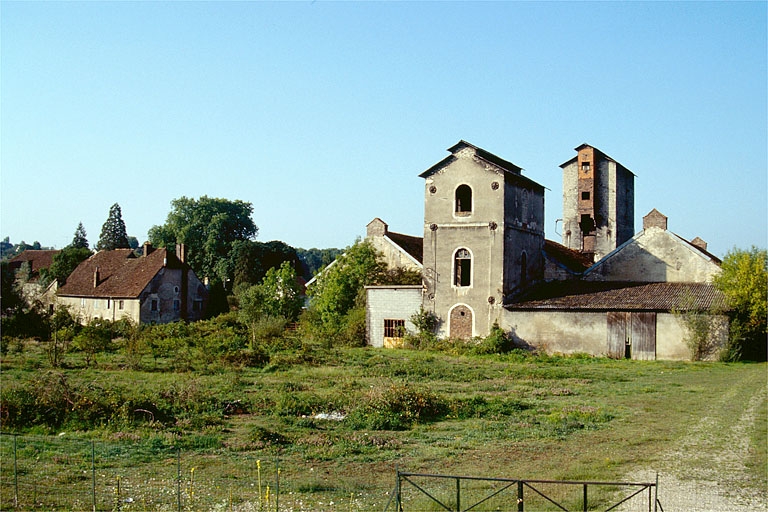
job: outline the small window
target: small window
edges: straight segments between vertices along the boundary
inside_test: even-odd
[[[384,319],[384,337],[391,338],[402,338],[405,333],[405,320],[389,319]]]
[[[107,299],[106,302],[106,309],[109,310],[110,310],[112,305],[111,303],[111,299]]]
[[[456,252],[455,259],[454,269],[455,277],[454,282],[455,286],[462,287],[470,286],[471,280],[471,253],[466,249],[460,249]]]
[[[469,215],[472,211],[472,189],[467,185],[461,185],[456,189],[455,198],[455,213],[462,215]]]
[[[124,310],[124,300],[120,300],[118,303],[118,309],[120,310]]]
[[[589,172],[591,168],[590,162],[582,162],[581,164],[581,168],[583,172]]]
[[[589,200],[590,198],[590,192],[588,191],[583,191],[581,194],[581,199],[584,200]]]
[[[151,302],[151,311],[155,312],[158,311],[158,300],[156,299],[152,299]]]
[[[174,288],[174,293],[178,294],[180,289],[178,288],[180,287],[176,286]]]
[[[202,310],[202,299],[195,299],[193,303],[193,309],[192,307],[193,312],[201,312]]]
[[[173,304],[173,308],[175,312],[179,312],[180,310],[180,300],[178,299],[174,299]]]

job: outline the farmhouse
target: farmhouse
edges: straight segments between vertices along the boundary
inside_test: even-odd
[[[208,301],[208,290],[185,262],[185,245],[177,245],[175,253],[164,249],[154,249],[147,243],[141,256],[136,256],[132,249],[120,249],[98,252],[80,264],[58,291],[58,305],[67,307],[83,324],[95,318],[105,318],[113,321],[125,318],[137,323],[166,323],[181,320],[195,321],[202,318]]]
[[[686,359],[691,356],[685,340],[687,332],[679,311],[707,311],[724,303],[722,297],[710,281],[719,271],[720,261],[706,251],[706,244],[699,239],[689,242],[667,230],[667,218],[654,209],[644,219],[643,231],[634,234],[634,174],[612,158],[586,143],[575,148],[577,155],[560,166],[563,170],[563,244],[544,239],[544,187],[524,176],[518,166],[463,140],[449,149],[450,155],[419,175],[425,179],[424,233],[419,260],[415,255],[416,237],[393,236],[384,222],[377,218],[369,224],[367,236],[392,266],[421,262],[422,286],[379,286],[366,288],[368,342],[375,346],[398,346],[404,333],[416,331],[409,319],[421,308],[437,316],[437,336],[464,339],[488,335],[494,323],[509,331],[520,344],[552,352],[576,352],[640,359]],[[713,318],[716,341],[723,341],[728,334],[725,316]]]
[[[9,260],[9,265],[16,275],[15,281],[20,288],[22,296],[26,303],[33,307],[38,306],[48,307],[55,302],[55,293],[58,284],[54,281],[45,285],[41,277],[41,271],[51,266],[54,256],[60,252],[59,250],[34,250],[28,249]]]

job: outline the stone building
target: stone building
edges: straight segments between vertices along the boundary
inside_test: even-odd
[[[423,252],[424,309],[433,312],[439,320],[438,336],[462,338],[487,335],[492,325],[500,320],[504,302],[543,276],[544,264],[542,254],[544,242],[544,187],[524,176],[520,167],[462,140],[448,150],[452,154],[420,174],[425,180],[424,233]]]
[[[424,236],[422,240],[422,286],[368,287],[367,329],[370,345],[396,347],[404,334],[416,330],[409,319],[421,308],[434,314],[438,321],[437,336],[462,339],[488,335],[494,323],[511,333],[519,345],[551,352],[571,353],[575,352],[639,359],[686,359],[691,356],[680,311],[701,312],[724,306],[723,297],[710,282],[720,270],[720,261],[706,251],[706,244],[698,238],[690,242],[667,230],[667,218],[654,209],[644,219],[643,231],[634,234],[634,174],[596,148],[585,144],[576,148],[577,156],[563,164],[563,244],[544,239],[544,187],[522,175],[522,168],[462,140],[448,150],[452,154],[419,175],[425,179]],[[387,237],[388,227],[378,218],[368,225],[368,234],[391,265],[399,265],[407,251]],[[726,316],[712,316],[713,347],[724,342],[729,331]],[[411,246],[417,245],[413,237],[407,237]]]
[[[563,170],[563,245],[592,256],[594,262],[599,260],[634,235],[634,174],[619,163],[596,148],[587,144],[583,144],[574,149],[578,154],[560,166]]]
[[[178,245],[175,253],[164,249],[154,249],[147,243],[141,256],[136,256],[132,249],[120,249],[98,252],[80,264],[58,291],[57,305],[67,307],[74,316],[84,324],[95,318],[104,318],[114,321],[126,318],[136,323],[167,323],[180,320],[194,321],[203,318],[208,299],[208,291],[185,261],[185,245]]]

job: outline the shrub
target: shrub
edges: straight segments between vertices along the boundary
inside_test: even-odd
[[[515,347],[512,337],[499,327],[498,323],[494,323],[491,330],[490,334],[486,337],[480,340],[478,344],[473,348],[473,352],[479,354],[501,354],[511,352]]]
[[[382,390],[378,389],[372,391],[361,405],[351,411],[345,420],[348,426],[355,429],[386,430],[407,430],[412,424],[438,420],[446,415],[448,408],[444,400],[429,390],[413,388],[406,384],[398,385],[394,384]]]

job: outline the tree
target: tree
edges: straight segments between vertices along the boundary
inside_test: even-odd
[[[80,247],[68,246],[63,249],[54,256],[50,266],[41,270],[41,277],[44,283],[51,283],[55,278],[60,286],[66,283],[66,280],[79,264],[89,258],[92,254],[91,250],[86,247]]]
[[[296,253],[302,265],[301,272],[302,277],[308,280],[315,276],[318,271],[333,262],[343,251],[335,248],[321,249],[314,248],[308,249],[297,248]]]
[[[89,249],[89,243],[87,239],[87,235],[82,223],[80,221],[76,230],[72,241],[69,247],[76,248],[82,248]]]
[[[308,291],[311,298],[310,305],[311,313],[310,318],[316,318],[321,327],[322,335],[330,336],[340,332],[347,332],[350,336],[358,337],[360,333],[360,319],[364,323],[364,309],[365,303],[364,286],[378,283],[386,273],[386,265],[372,245],[367,241],[358,241],[319,274],[317,280]],[[361,341],[346,339],[347,342]]]
[[[766,317],[768,313],[768,252],[754,246],[749,250],[734,248],[726,254],[721,266],[722,272],[714,278],[714,283],[723,293],[731,310],[731,319],[729,357],[753,360],[766,360]]]
[[[110,207],[108,218],[103,225],[99,240],[96,246],[96,250],[112,250],[122,248],[130,248],[125,224],[122,218],[121,208],[117,202]]]
[[[280,241],[272,241],[265,243],[248,240],[241,240],[233,243],[232,249],[227,259],[220,261],[219,272],[231,276],[232,290],[242,287],[261,283],[269,269],[279,268],[283,262],[288,262],[297,270],[301,264],[294,248]]]
[[[171,201],[172,209],[163,225],[152,227],[149,232],[149,240],[155,247],[174,247],[178,242],[187,245],[187,261],[198,275],[225,283],[233,277],[229,266],[220,262],[226,262],[235,242],[239,241],[252,240],[259,230],[251,218],[253,208],[250,203],[238,200],[233,201],[203,196],[198,200],[184,197]]]
[[[284,317],[287,321],[294,321],[298,318],[304,302],[295,268],[292,264],[286,261],[282,263],[278,269],[273,267],[268,270],[261,285],[262,311],[267,315]]]

